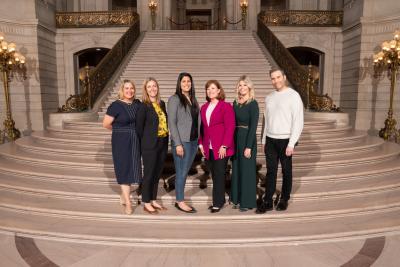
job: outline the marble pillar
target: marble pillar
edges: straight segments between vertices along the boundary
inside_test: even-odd
[[[163,3],[163,8],[162,25],[163,25],[162,28],[164,30],[170,30],[171,28],[170,22],[168,18],[171,18],[171,8],[172,10],[171,0],[164,0]]]
[[[234,0],[226,0],[226,17],[227,21],[231,22],[235,22],[236,21],[235,16],[236,18],[234,11]],[[226,29],[230,30],[233,29],[234,29],[234,25],[229,23],[226,24]]]

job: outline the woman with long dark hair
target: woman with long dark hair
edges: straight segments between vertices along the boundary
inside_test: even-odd
[[[192,77],[189,73],[184,72],[179,74],[177,81],[176,90],[175,94],[170,97],[168,101],[168,122],[171,139],[171,147],[176,173],[175,185],[176,199],[175,207],[182,212],[191,213],[196,213],[196,209],[184,202],[184,191],[187,175],[193,162],[198,149],[199,125],[199,106],[195,94],[195,90]]]

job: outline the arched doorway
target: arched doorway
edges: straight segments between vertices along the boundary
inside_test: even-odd
[[[324,68],[324,58],[325,54],[323,52],[313,48],[307,47],[290,47],[292,48],[288,48],[288,49],[301,65],[308,67],[310,63],[313,67],[313,69],[319,73],[319,78],[316,84],[315,88],[315,92],[319,94],[323,93]]]
[[[83,93],[82,82],[85,77],[85,66],[88,65],[91,69],[96,67],[107,53],[111,49],[99,47],[94,48],[90,48],[79,51],[74,54],[74,76],[75,90],[75,94],[79,94]]]

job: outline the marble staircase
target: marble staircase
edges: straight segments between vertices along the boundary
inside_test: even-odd
[[[164,190],[162,180],[159,187],[159,200],[169,209],[157,215],[148,215],[135,203],[133,215],[125,215],[119,203],[119,189],[115,182],[111,155],[110,132],[102,128],[100,121],[64,121],[62,127],[50,126],[45,130],[0,146],[0,231],[14,233],[19,236],[83,243],[154,247],[188,247],[265,246],[321,242],[363,238],[400,231],[400,146],[369,136],[366,132],[354,130],[348,125],[339,124],[330,113],[323,119],[315,119],[312,113],[306,113],[305,128],[294,157],[294,177],[293,194],[287,211],[282,212],[272,211],[258,216],[254,211],[240,212],[228,204],[218,213],[212,214],[206,209],[211,202],[211,181],[207,180],[205,189],[198,188],[205,175],[198,161],[194,167],[196,172],[188,177],[185,198],[198,209],[198,214],[184,214],[173,207],[176,192]],[[159,79],[164,101],[174,92],[178,72],[184,69],[193,74],[199,99],[204,99],[204,82],[210,78],[218,78],[226,89],[229,102],[234,98],[234,86],[240,74],[247,72],[256,84],[257,98],[262,109],[264,95],[273,88],[266,77],[270,64],[258,46],[254,36],[248,32],[181,32],[148,32],[122,73],[121,79],[132,78],[139,84],[146,76],[153,76]],[[99,111],[99,118],[115,95],[118,82]],[[265,162],[261,145],[259,145],[258,160],[262,165],[260,174],[265,175]],[[228,46],[235,54],[226,56]],[[259,194],[265,189],[259,186]],[[132,194],[135,201],[138,195]]]
[[[210,79],[217,79],[225,90],[228,102],[233,102],[236,95],[235,86],[240,76],[247,73],[255,84],[257,100],[261,103],[266,93],[273,90],[268,75],[271,65],[251,32],[241,31],[208,31],[204,32],[194,31],[156,31],[146,33],[140,45],[131,57],[130,61],[122,71],[121,76],[100,108],[99,114],[101,118],[110,103],[115,100],[120,83],[123,79],[133,79],[136,84],[139,99],[142,93],[142,84],[146,77],[154,77],[159,81],[161,98],[166,101],[175,91],[178,74],[183,71],[188,72],[193,76],[196,95],[200,104],[205,103],[205,83]]]

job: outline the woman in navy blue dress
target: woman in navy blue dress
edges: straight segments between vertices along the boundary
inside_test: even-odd
[[[135,86],[133,82],[129,80],[124,80],[120,88],[118,97],[119,99],[113,102],[108,108],[103,120],[103,127],[112,130],[112,154],[117,182],[121,187],[121,204],[125,204],[125,214],[131,214],[133,213],[130,197],[131,184],[139,184],[142,178],[141,165],[140,142],[135,129],[136,114],[139,109],[141,102],[135,98]]]

